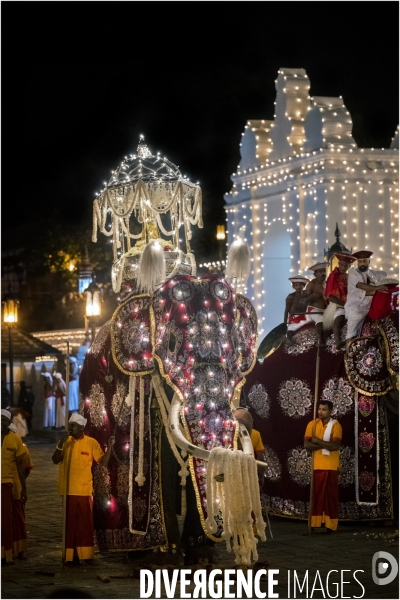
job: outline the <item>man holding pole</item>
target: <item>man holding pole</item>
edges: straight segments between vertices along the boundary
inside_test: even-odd
[[[54,464],[60,464],[59,471],[59,494],[63,496],[64,503],[63,534],[63,563],[78,562],[82,560],[93,562],[94,556],[93,503],[93,486],[92,467],[93,461],[104,467],[108,464],[114,442],[113,435],[109,440],[107,449],[105,453],[95,439],[83,434],[87,419],[77,413],[73,413],[69,420],[68,432],[64,432],[57,446],[52,458]]]
[[[338,524],[338,480],[339,458],[339,448],[342,437],[342,428],[338,421],[331,418],[333,403],[327,400],[318,402],[318,418],[308,423],[304,438],[304,448],[313,451],[312,462],[312,472],[310,502],[310,521],[309,525],[312,531],[317,527],[324,525],[328,533],[336,531]]]

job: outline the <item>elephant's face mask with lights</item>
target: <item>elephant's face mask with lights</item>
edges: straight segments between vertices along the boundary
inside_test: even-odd
[[[232,414],[234,397],[238,398],[245,376],[252,368],[255,362],[257,346],[257,316],[251,302],[235,291],[227,280],[215,274],[197,278],[191,275],[178,274],[162,283],[154,292],[137,293],[141,280],[140,274],[132,283],[131,290],[112,317],[111,332],[113,359],[121,371],[133,377],[150,375],[158,402],[168,416],[167,426],[170,442],[191,456],[192,475],[205,519],[207,515],[206,488],[206,462],[212,447],[236,448],[239,434],[242,447],[252,453],[251,441],[244,427],[239,432]],[[174,393],[171,404],[167,399],[161,377]],[[139,273],[146,261],[145,251],[139,265]],[[164,249],[158,249],[164,256]]]

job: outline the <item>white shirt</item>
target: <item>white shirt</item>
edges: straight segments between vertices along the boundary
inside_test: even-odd
[[[381,280],[385,279],[387,275],[385,271],[377,271],[370,269],[362,273],[358,268],[350,268],[348,275],[348,283],[347,300],[345,304],[345,313],[350,312],[353,310],[358,310],[367,313],[371,304],[373,296],[366,296],[366,292],[356,287],[359,282],[367,284],[367,275],[371,284],[378,285]]]

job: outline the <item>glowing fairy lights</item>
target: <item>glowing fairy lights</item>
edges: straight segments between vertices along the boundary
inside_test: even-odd
[[[232,191],[225,195],[228,244],[238,236],[247,238],[250,244],[252,269],[247,285],[247,295],[254,302],[260,325],[260,334],[265,333],[271,308],[265,300],[271,248],[278,250],[278,242],[272,247],[270,241],[278,230],[286,232],[287,258],[282,281],[286,281],[295,271],[310,275],[308,267],[323,256],[324,248],[329,248],[338,222],[346,246],[353,251],[363,248],[374,250],[370,267],[392,273],[398,269],[398,129],[390,147],[385,149],[370,149],[358,148],[352,136],[352,119],[341,98],[309,97],[310,84],[304,69],[280,69],[276,83],[277,94],[274,121],[252,120],[247,122],[240,144],[241,160],[236,172],[231,175]],[[281,269],[282,262],[276,261],[276,270]]]

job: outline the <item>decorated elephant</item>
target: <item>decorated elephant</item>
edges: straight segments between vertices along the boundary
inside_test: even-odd
[[[312,323],[304,326],[294,336],[295,346],[288,346],[278,339],[284,332],[277,330],[260,344],[257,363],[244,385],[242,402],[249,406],[254,419],[254,425],[261,433],[266,446],[265,459],[268,466],[262,497],[266,509],[279,516],[307,519],[309,511],[311,464],[310,453],[303,448],[303,439],[307,423],[312,419],[315,400],[331,400],[334,405],[333,415],[342,425],[343,437],[340,449],[339,492],[339,520],[392,520],[398,509],[398,308],[395,289],[392,289],[394,302],[387,312],[367,316],[363,324],[360,336],[351,340],[346,348],[337,349],[332,331],[328,332],[326,346],[318,349],[315,327]],[[346,324],[342,330],[343,341],[346,334]]]
[[[229,255],[229,280],[216,275],[195,276],[196,264],[189,245],[191,224],[201,224],[201,197],[199,189],[181,176],[176,166],[151,154],[141,139],[137,154],[124,161],[94,204],[94,222],[104,234],[113,235],[116,258],[112,271],[114,289],[119,295],[119,305],[111,319],[101,328],[86,355],[80,378],[80,411],[87,419],[86,431],[104,447],[111,434],[115,435],[115,443],[108,467],[94,466],[94,521],[97,546],[102,551],[163,550],[163,563],[183,564],[183,559],[223,538],[224,525],[219,509],[212,514],[207,503],[207,463],[215,448],[234,451],[239,447],[250,456],[257,472],[251,441],[246,429],[231,415],[247,375],[255,365],[257,345],[257,317],[251,302],[235,290],[249,268],[248,247],[238,239]],[[177,516],[181,494],[180,484],[185,485],[187,510],[182,536],[179,532]],[[142,226],[142,232],[137,236],[129,232],[129,218],[132,214]],[[184,228],[186,253],[180,249],[179,226]],[[162,239],[160,232],[172,236],[172,242]],[[169,212],[169,227],[160,218]],[[216,527],[207,526],[211,515],[216,521]],[[108,230],[107,217],[111,212],[112,220]],[[136,245],[130,246],[130,238],[136,238]]]

